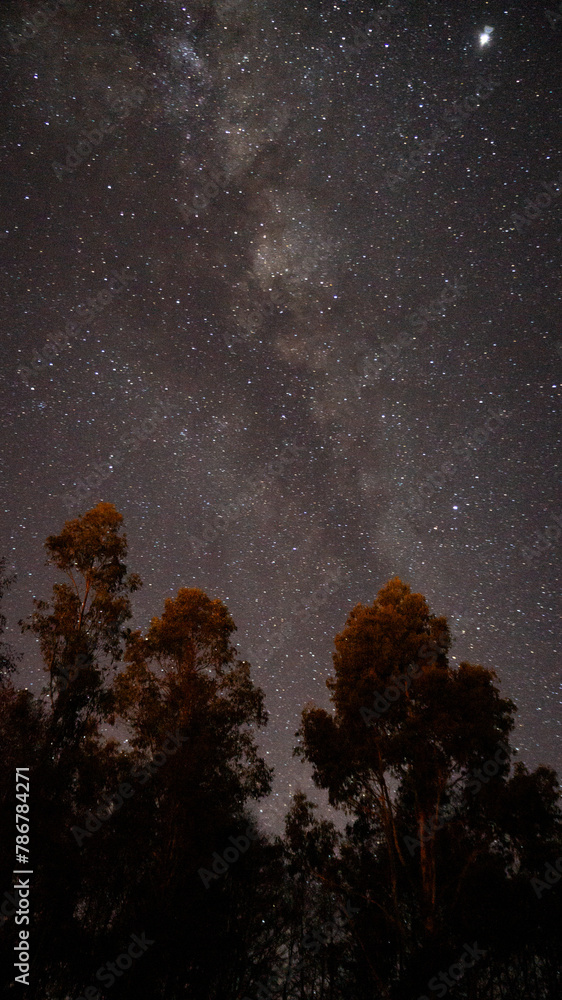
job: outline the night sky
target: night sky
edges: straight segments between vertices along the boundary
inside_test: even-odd
[[[294,790],[311,790],[307,767],[291,757],[301,709],[310,699],[326,707],[333,641],[354,603],[368,603],[394,574],[427,597],[433,612],[450,617],[453,663],[466,659],[497,669],[504,694],[520,706],[513,741],[527,764],[562,768],[561,681],[556,649],[561,513],[555,466],[560,423],[556,405],[562,364],[559,316],[562,165],[559,114],[561,18],[545,4],[403,2],[377,7],[357,3],[140,0],[36,3],[4,2],[0,38],[3,85],[0,240],[2,291],[3,552],[17,580],[5,605],[13,645],[23,652],[22,681],[38,694],[45,680],[34,639],[20,636],[16,620],[31,613],[32,596],[49,598],[55,577],[44,565],[43,540],[103,499],[124,514],[130,569],[141,573],[145,587],[134,597],[135,625],[144,627],[180,586],[197,586],[226,603],[239,629],[234,638],[265,693],[271,720],[259,743],[276,770],[275,795],[259,807],[265,827],[276,829]]]

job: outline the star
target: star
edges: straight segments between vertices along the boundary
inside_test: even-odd
[[[480,47],[483,47],[490,43],[492,34],[494,30],[493,27],[485,26],[483,32],[479,36]]]

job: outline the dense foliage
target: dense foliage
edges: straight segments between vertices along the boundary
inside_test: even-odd
[[[372,1000],[412,1000],[451,995],[476,1000],[554,1000],[562,995],[559,936],[562,919],[562,819],[556,773],[545,766],[530,774],[508,744],[516,705],[500,696],[495,673],[479,665],[450,663],[448,621],[431,613],[424,598],[396,578],[383,587],[371,605],[356,605],[335,641],[334,675],[327,680],[333,709],[305,708],[296,751],[348,822],[343,833],[317,814],[317,807],[298,792],[286,818],[284,837],[267,838],[257,827],[251,805],[268,795],[273,775],[257,751],[256,732],[268,723],[263,694],[231,641],[236,627],[226,607],[197,588],[181,588],[144,633],[130,628],[130,596],[142,583],[126,568],[127,543],[120,515],[111,504],[100,504],[44,543],[48,560],[63,577],[22,626],[38,635],[47,682],[40,698],[17,686],[17,662],[8,645],[0,644],[0,737],[4,764],[0,784],[2,987],[13,992],[15,925],[12,885],[16,766],[30,767],[33,862],[30,995],[53,999],[88,997],[220,1000]]]

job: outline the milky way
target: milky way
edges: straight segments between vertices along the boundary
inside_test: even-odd
[[[542,5],[399,3],[377,8],[344,3],[150,2],[16,2],[1,11],[1,55],[4,80],[0,252],[4,267],[2,372],[5,497],[2,512],[4,554],[18,579],[6,604],[12,643],[25,652],[21,677],[37,694],[45,683],[37,651],[15,624],[53,584],[42,550],[44,538],[103,499],[123,513],[130,546],[129,564],[145,581],[135,600],[135,623],[144,627],[179,586],[199,586],[226,602],[238,626],[237,644],[266,693],[271,720],[260,744],[277,773],[274,796],[262,806],[265,826],[277,828],[292,791],[311,788],[307,769],[291,757],[301,708],[311,699],[326,706],[333,640],[355,602],[371,602],[388,577],[399,575],[452,622],[453,656],[497,669],[503,692],[519,705],[514,741],[526,763],[561,766],[560,677],[555,645],[561,512],[555,472],[561,354],[558,315],[561,181],[559,112],[561,23]]]

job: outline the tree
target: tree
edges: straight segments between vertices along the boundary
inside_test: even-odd
[[[329,792],[330,802],[355,816],[364,840],[370,839],[382,877],[376,876],[379,912],[385,913],[386,930],[395,944],[395,968],[387,967],[387,975],[392,978],[420,943],[430,949],[447,921],[445,888],[438,876],[439,836],[447,812],[476,821],[478,812],[484,809],[486,833],[478,848],[483,854],[490,850],[496,832],[486,808],[506,785],[511,753],[505,742],[513,725],[514,703],[500,697],[494,672],[465,662],[453,669],[447,658],[451,640],[446,620],[431,614],[424,598],[396,577],[380,590],[372,606],[357,605],[349,615],[344,631],[336,636],[334,659],[335,677],[327,681],[334,707],[333,714],[312,706],[303,711],[298,753],[312,764],[315,783]],[[475,771],[496,756],[502,750],[476,806],[470,791]]]
[[[178,749],[135,797],[137,840],[133,855],[139,850],[147,880],[135,890],[125,886],[117,898],[127,899],[127,907],[115,918],[126,926],[132,910],[142,914],[148,932],[163,942],[153,988],[173,997],[174,991],[186,988],[192,997],[233,996],[246,961],[247,926],[255,921],[257,887],[243,885],[244,872],[260,870],[259,860],[267,846],[256,832],[250,848],[247,830],[255,827],[246,805],[269,792],[272,773],[258,754],[253,730],[267,723],[262,691],[252,683],[249,663],[238,659],[230,638],[236,627],[226,607],[197,588],[181,588],[175,598],[166,600],[162,616],[153,618],[145,637],[139,630],[130,635],[125,656],[126,668],[114,679],[115,715],[131,726],[131,744],[139,755],[135,762],[149,768],[157,760],[171,734],[179,743]],[[253,901],[242,914],[239,910],[241,893]],[[232,865],[223,859],[225,849],[239,858]],[[240,853],[234,845],[248,842]]]
[[[131,614],[129,596],[141,582],[127,573],[122,518],[110,504],[101,504],[47,539],[48,561],[68,577],[56,583],[52,603],[38,602],[27,626],[38,635],[49,679],[50,700],[15,688],[7,675],[0,686],[0,752],[5,766],[0,777],[1,877],[7,890],[13,884],[14,768],[26,766],[31,788],[28,815],[21,795],[18,824],[30,823],[33,859],[33,980],[42,996],[91,995],[97,970],[120,953],[134,931],[155,944],[111,986],[116,1000],[132,1000],[140,995],[169,1000],[189,995],[194,1000],[348,1000],[406,1000],[439,992],[463,978],[458,994],[481,1000],[559,1000],[562,988],[558,938],[562,915],[562,816],[557,774],[545,765],[530,773],[520,761],[510,770],[513,752],[507,743],[516,706],[500,696],[494,673],[476,664],[449,664],[450,635],[446,619],[432,615],[424,598],[397,579],[389,581],[371,605],[357,604],[335,641],[334,674],[327,682],[334,710],[305,707],[297,752],[313,766],[314,780],[350,818],[344,834],[315,814],[315,805],[297,792],[286,819],[284,836],[271,841],[258,829],[250,807],[270,791],[272,772],[258,752],[256,730],[267,723],[263,691],[252,682],[250,664],[238,658],[232,638],[236,628],[227,607],[198,588],[181,588],[145,632],[124,627]],[[1,988],[10,986],[18,928],[10,917],[0,921]],[[459,959],[467,948],[478,953],[473,967],[465,969]],[[101,722],[119,725],[120,743],[103,729]],[[13,896],[5,891],[1,905],[14,916]]]
[[[65,733],[77,735],[86,722],[109,712],[109,703],[104,682],[114,665],[121,659],[123,642],[126,635],[123,625],[131,616],[129,595],[142,585],[137,574],[128,575],[124,560],[127,552],[126,536],[120,533],[123,518],[111,503],[100,503],[80,518],[66,521],[60,534],[49,536],[46,541],[47,563],[54,566],[66,576],[66,582],[54,584],[52,602],[34,600],[35,610],[29,621],[19,623],[23,630],[30,630],[38,636],[46,671],[49,675],[49,691],[56,718]]]
[[[65,522],[60,534],[49,536],[45,543],[47,562],[65,575],[66,581],[54,583],[52,602],[36,601],[34,614],[20,626],[37,634],[49,681],[50,711],[25,691],[2,703],[3,737],[13,744],[10,731],[17,719],[24,744],[20,746],[18,764],[28,763],[32,794],[31,828],[41,833],[34,840],[33,856],[38,870],[34,882],[34,920],[37,936],[35,952],[37,988],[47,993],[54,989],[64,995],[83,985],[83,957],[95,956],[97,946],[103,952],[103,927],[98,916],[106,916],[104,889],[98,886],[110,883],[116,860],[107,846],[105,831],[95,840],[93,850],[82,852],[71,832],[73,826],[114,791],[124,770],[123,754],[117,742],[100,732],[100,723],[110,715],[112,696],[108,681],[122,654],[128,630],[123,626],[131,616],[129,595],[140,586],[140,579],[126,570],[127,541],[121,531],[122,517],[111,504],[99,504],[80,518]],[[13,818],[9,834],[13,838]]]
[[[346,907],[349,903],[349,892],[342,882],[338,852],[340,837],[332,822],[316,818],[315,813],[318,807],[301,792],[297,792],[285,819],[284,854],[286,870],[285,906],[287,910],[288,933],[286,946],[288,965],[288,974],[285,984],[288,997],[315,996],[321,997],[337,995],[345,981],[342,971],[344,957],[349,948],[349,927],[346,916]]]

